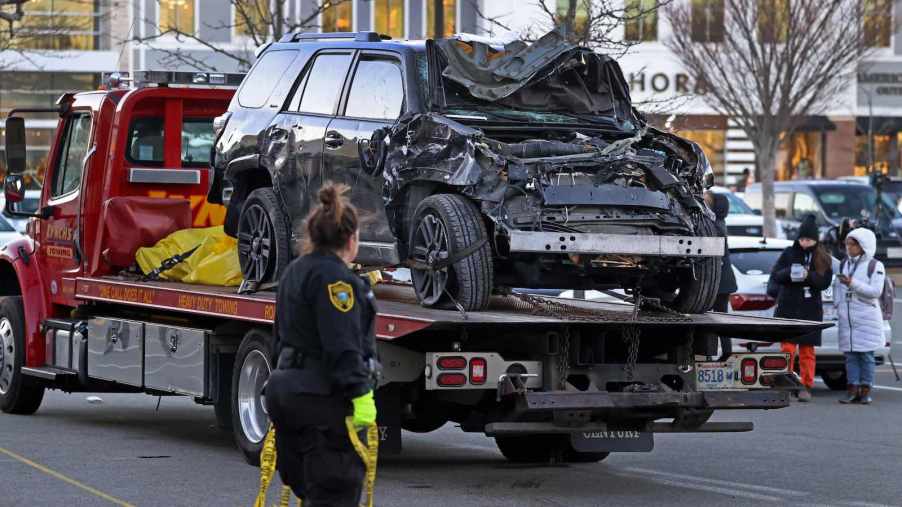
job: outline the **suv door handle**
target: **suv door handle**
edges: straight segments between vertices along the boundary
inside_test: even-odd
[[[336,131],[330,131],[325,134],[324,142],[325,146],[330,149],[336,149],[342,146],[344,142],[343,137]]]

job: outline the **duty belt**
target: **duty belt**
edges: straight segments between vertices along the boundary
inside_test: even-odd
[[[277,364],[277,369],[314,369],[322,367],[321,357],[315,356],[309,353],[299,351],[293,347],[285,346],[280,352]]]

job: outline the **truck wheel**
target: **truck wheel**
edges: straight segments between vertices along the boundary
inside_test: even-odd
[[[409,241],[411,256],[420,265],[430,266],[449,258],[452,252],[460,252],[479,242],[483,242],[481,246],[465,258],[458,260],[449,266],[436,268],[411,269],[415,292],[418,300],[423,306],[454,308],[454,300],[468,311],[482,310],[488,305],[493,283],[492,258],[485,225],[475,205],[461,196],[448,194],[437,194],[424,199],[416,208],[411,225]]]
[[[837,391],[843,391],[847,389],[847,385],[848,379],[845,371],[828,371],[819,373],[824,383],[830,390]]]
[[[692,430],[699,428],[711,418],[714,412],[714,409],[693,409],[685,408],[681,410],[674,419],[673,424],[681,429]]]
[[[604,460],[610,454],[606,452],[576,452],[570,443],[568,435],[530,435],[525,436],[495,437],[496,445],[507,460],[517,463],[546,463],[554,459],[574,463],[590,463]]]
[[[232,426],[236,443],[249,464],[259,467],[259,457],[263,442],[269,428],[270,422],[264,408],[263,388],[270,375],[273,355],[273,339],[268,332],[258,329],[252,329],[246,333],[237,352],[232,377]]]
[[[0,298],[0,410],[6,413],[28,415],[35,413],[40,406],[44,395],[44,387],[37,384],[20,372],[25,363],[25,339],[24,312],[21,296]]]
[[[263,283],[277,280],[292,258],[290,243],[291,231],[290,221],[281,210],[280,202],[273,188],[264,187],[252,191],[244,202],[239,220],[237,233],[239,260],[244,279],[253,282]]]
[[[668,306],[679,312],[692,314],[708,312],[713,307],[720,283],[722,257],[705,257],[694,260],[694,270],[689,271],[679,285],[677,294]],[[703,216],[696,231],[698,236],[712,237],[717,235],[714,222]]]

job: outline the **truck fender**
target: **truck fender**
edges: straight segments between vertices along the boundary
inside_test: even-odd
[[[44,341],[41,335],[40,324],[47,316],[48,298],[39,268],[34,255],[35,246],[32,238],[26,236],[9,242],[0,248],[0,296],[21,296],[24,310],[26,354],[25,366],[42,366],[45,361]]]

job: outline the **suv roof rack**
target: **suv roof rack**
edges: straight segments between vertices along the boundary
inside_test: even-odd
[[[279,42],[293,42],[323,40],[352,40],[356,42],[378,42],[391,38],[372,31],[362,31],[360,32],[333,32],[329,33],[311,32],[303,32],[286,34]]]
[[[238,73],[198,72],[182,71],[146,71],[136,71],[132,77],[128,72],[103,72],[101,83],[105,89],[138,88],[153,86],[161,87],[172,86],[215,87],[238,87],[246,74]]]

